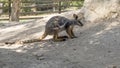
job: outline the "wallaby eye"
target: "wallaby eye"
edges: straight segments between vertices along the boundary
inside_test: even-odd
[[[78,19],[78,16],[76,16],[75,19]]]

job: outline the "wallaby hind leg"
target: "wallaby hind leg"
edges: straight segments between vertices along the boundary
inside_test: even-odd
[[[59,38],[58,35],[58,31],[55,31],[54,33],[53,40],[56,41],[65,41],[67,39],[63,38]]]

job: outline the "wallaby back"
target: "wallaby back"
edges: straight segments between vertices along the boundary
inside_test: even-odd
[[[48,35],[49,35],[53,34],[55,30],[58,30],[59,32],[65,30],[70,26],[72,26],[77,25],[78,21],[75,19],[71,19],[73,20],[60,16],[55,16],[48,20],[47,24],[46,22],[45,30]]]

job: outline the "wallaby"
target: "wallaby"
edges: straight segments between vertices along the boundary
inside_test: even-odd
[[[68,38],[75,38],[76,37],[73,32],[73,28],[75,25],[82,26],[83,26],[83,24],[79,19],[78,21],[78,16],[75,14],[73,14],[74,19],[71,19],[73,20],[60,16],[55,16],[49,19],[46,24],[45,27],[45,31],[43,35],[38,39],[27,40],[23,41],[17,41],[17,42],[24,43],[29,43],[37,41],[41,41],[42,40],[48,35],[53,35],[53,40],[56,41],[64,41],[67,39],[63,38],[67,36],[59,37],[58,38],[58,33],[65,30],[67,32],[68,36]],[[6,42],[6,44],[12,44],[17,43],[15,42]]]
[[[76,25],[83,26],[83,24],[79,19],[78,21],[78,16],[75,14],[73,14],[74,19],[73,20],[60,16],[55,16],[48,20],[47,24],[46,22],[45,30],[44,34],[40,37],[40,40],[44,39],[47,35],[53,35],[53,40],[56,41],[63,41],[66,39],[64,38],[58,37],[58,33],[62,31],[66,30],[67,34],[68,34],[68,38],[75,38],[76,37],[73,32],[73,27]]]

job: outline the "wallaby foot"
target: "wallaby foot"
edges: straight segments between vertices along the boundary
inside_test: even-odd
[[[64,38],[68,36],[64,36],[56,37],[54,35],[53,39],[55,42],[66,41],[66,38]]]
[[[53,39],[54,42],[58,42],[65,41],[67,40],[64,38],[62,39]]]
[[[63,38],[67,39],[69,37],[67,36],[60,36],[57,38]]]

